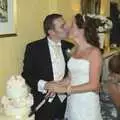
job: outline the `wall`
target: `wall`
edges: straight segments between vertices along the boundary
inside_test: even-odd
[[[58,12],[64,14],[65,18],[68,19],[69,19],[71,15],[75,13],[75,12],[71,7],[74,3],[74,2],[78,4],[78,1],[80,0],[47,0],[47,2],[43,0],[16,0],[17,4],[17,15],[16,13],[17,21],[17,36],[15,37],[8,37],[0,38],[0,96],[4,95],[5,91],[5,87],[6,81],[12,75],[20,74],[21,73],[23,64],[22,64],[24,53],[25,47],[27,43],[32,41],[37,40],[41,37],[45,36],[44,35],[42,27],[42,23],[45,16],[50,13],[54,12]]]
[[[66,15],[64,16],[66,20],[70,20],[72,16],[76,13],[79,13],[80,11],[80,0],[58,0],[58,9],[60,13]],[[64,1],[64,2],[63,3],[63,1]]]
[[[46,15],[48,12],[49,8],[45,3],[40,0],[34,0],[34,3],[33,0],[25,0],[24,2],[21,0],[17,0],[17,15],[16,13],[17,21],[17,36],[15,37],[8,37],[0,38],[0,95],[3,95],[5,90],[5,85],[6,81],[11,75],[16,74],[20,74],[22,66],[23,55],[25,46],[28,42],[39,39],[40,35],[41,37],[43,34],[42,30],[39,28],[42,28],[42,20],[45,14]],[[41,32],[41,35],[40,34]]]

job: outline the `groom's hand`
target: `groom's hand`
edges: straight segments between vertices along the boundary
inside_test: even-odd
[[[50,98],[55,96],[56,93],[51,91],[48,91],[46,95],[47,96],[51,97]]]

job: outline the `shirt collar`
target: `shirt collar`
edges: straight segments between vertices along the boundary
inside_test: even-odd
[[[55,46],[61,46],[61,41],[57,42],[57,43],[52,40],[51,39],[47,37],[48,41],[49,44]]]

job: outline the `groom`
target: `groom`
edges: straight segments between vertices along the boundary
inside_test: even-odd
[[[22,75],[26,80],[26,83],[31,87],[31,91],[34,97],[34,102],[33,109],[41,102],[45,95],[43,90],[42,92],[39,90],[40,86],[39,82],[42,80],[44,81],[59,80],[63,78],[67,73],[67,66],[66,64],[68,59],[67,54],[67,50],[72,48],[73,46],[74,45],[62,39],[66,39],[68,35],[68,29],[62,16],[63,15],[57,14],[49,14],[45,19],[43,24],[44,28],[44,31],[46,35],[46,37],[42,39],[31,43],[27,45],[24,58],[24,63]],[[47,101],[36,113],[35,116],[35,120],[47,120],[62,119],[64,116],[65,109],[66,103],[66,99],[61,100],[60,96],[58,95],[56,95],[53,100],[52,102]]]

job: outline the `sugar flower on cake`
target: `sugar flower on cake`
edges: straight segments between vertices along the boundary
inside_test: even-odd
[[[13,87],[24,86],[25,84],[25,80],[19,75],[17,76],[12,76],[7,82],[7,87]]]
[[[10,103],[9,99],[5,96],[4,95],[1,99],[1,101],[0,101],[2,105],[4,105],[6,108]]]
[[[1,99],[0,103],[3,104],[8,102],[8,99],[7,101],[6,96],[3,96]]]
[[[27,106],[32,106],[34,102],[33,101],[33,96],[30,92],[27,98]]]

